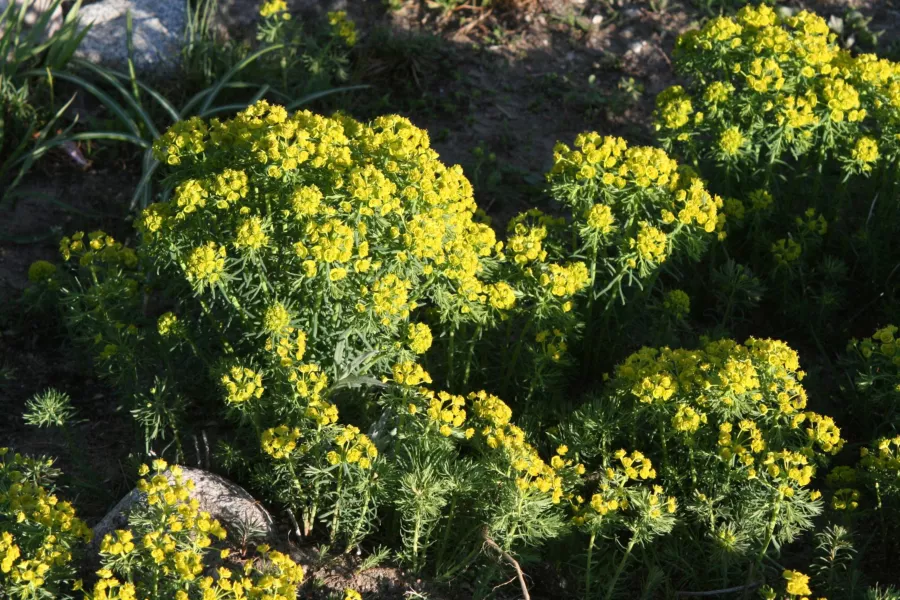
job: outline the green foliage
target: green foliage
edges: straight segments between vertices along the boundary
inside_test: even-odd
[[[80,28],[77,17],[81,1],[75,3],[58,29],[51,31],[51,16],[60,6],[63,0],[53,0],[31,26],[26,24],[26,15],[32,6],[34,0],[25,0],[21,3],[9,2],[0,14],[0,155],[4,156],[0,164],[0,184],[5,189],[0,197],[0,206],[4,205],[38,156],[58,143],[66,134],[54,134],[53,130],[67,104],[59,111],[52,103],[54,83],[51,72],[65,67],[89,28]],[[33,82],[31,72],[40,70],[46,86]],[[43,97],[47,93],[51,99],[49,109],[44,107]]]
[[[232,78],[253,63],[286,90],[295,69],[339,77],[357,33],[343,13],[331,13],[325,42],[303,35],[280,0],[271,0],[261,9],[260,48],[220,75],[197,46],[199,68],[210,83],[179,111],[141,85],[175,124],[157,136],[145,158],[135,245],[130,249],[103,232],[76,233],[61,240],[62,268],[35,264],[31,279],[39,293],[58,298],[68,325],[134,417],[143,452],[184,460],[183,440],[214,427],[220,464],[289,515],[296,535],[348,553],[377,538],[409,569],[444,581],[471,578],[476,598],[489,595],[507,567],[543,559],[573,583],[571,594],[585,599],[762,590],[764,597],[860,597],[869,568],[861,554],[895,552],[899,490],[896,428],[897,328],[889,326],[850,346],[842,362],[851,384],[826,402],[840,375],[828,350],[850,337],[854,320],[889,314],[897,255],[898,65],[841,49],[823,21],[807,12],[781,19],[767,6],[745,8],[681,37],[675,61],[687,82],[659,94],[655,119],[665,151],[590,132],[556,145],[547,175],[548,211],[530,208],[510,219],[503,236],[492,229],[460,167],[442,164],[426,132],[398,115],[361,122],[341,113],[326,117],[260,100],[272,90],[262,82],[250,106],[215,104],[241,88]],[[148,594],[158,559],[118,533],[103,543],[108,570],[96,585]],[[222,584],[199,577],[209,540],[192,529],[207,518],[191,513],[193,522],[178,533],[166,593]],[[147,485],[161,498],[131,519],[136,538],[158,532],[186,492],[169,490],[162,462]],[[155,125],[121,75],[95,70],[124,99],[117,116],[146,147]],[[474,175],[477,184],[501,189],[490,152],[478,147]],[[29,408],[30,421],[64,423],[62,404],[42,398]],[[819,360],[808,379],[794,347]],[[253,532],[238,532],[242,557],[252,556]],[[845,447],[864,447],[856,468],[841,454]],[[729,339],[747,329],[762,331],[742,344]],[[213,116],[241,108],[232,119]]]

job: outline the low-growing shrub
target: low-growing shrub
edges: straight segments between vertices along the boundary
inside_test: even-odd
[[[617,366],[605,392],[594,404],[575,414],[560,436],[590,471],[598,465],[604,465],[610,455],[618,455],[632,478],[653,476],[673,498],[672,506],[680,506],[672,535],[656,540],[654,552],[644,558],[665,569],[667,556],[676,570],[670,576],[698,585],[717,580],[723,588],[742,583],[754,562],[758,565],[771,549],[788,543],[813,527],[813,518],[821,512],[821,493],[812,488],[816,470],[845,443],[832,419],[809,410],[798,355],[782,342],[751,338],[742,345],[730,340],[708,341],[698,350],[644,348]],[[586,519],[599,519],[616,510],[606,496],[603,471],[599,478],[586,477],[591,484],[600,481],[596,494],[589,486],[584,496]],[[620,447],[639,447],[648,458],[629,456]],[[676,559],[695,552],[707,559],[686,563]]]
[[[53,468],[53,460],[35,459],[12,453],[8,448],[0,448],[0,588],[3,597],[18,598],[31,600],[64,598],[74,583],[76,572],[73,556],[83,542],[91,539],[91,531],[77,516],[71,503],[59,499],[53,492],[53,483],[59,472]]]

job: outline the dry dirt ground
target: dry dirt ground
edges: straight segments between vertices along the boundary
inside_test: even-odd
[[[704,8],[704,1],[558,0],[494,0],[492,8],[478,8],[483,2],[469,0],[448,13],[431,0],[395,0],[390,8],[381,0],[294,1],[298,13],[345,8],[358,24],[362,36],[354,62],[354,79],[373,87],[362,94],[343,98],[339,107],[361,118],[392,111],[403,114],[431,133],[432,141],[446,162],[462,164],[475,185],[478,202],[493,216],[498,227],[524,207],[545,203],[540,188],[557,140],[568,141],[585,129],[623,136],[634,142],[652,143],[649,121],[655,95],[676,80],[669,57],[678,35],[722,9],[722,0],[713,0],[713,9]],[[128,455],[134,445],[128,425],[129,415],[115,412],[115,394],[91,376],[89,361],[67,342],[52,313],[34,312],[22,298],[28,265],[36,259],[55,259],[58,237],[77,229],[102,227],[128,242],[131,231],[127,206],[139,176],[132,155],[111,152],[84,170],[60,152],[42,160],[33,170],[15,207],[0,209],[0,444],[32,453],[61,456],[61,466],[68,467],[66,444],[59,436],[25,426],[20,416],[26,401],[34,393],[52,386],[70,393],[80,414],[73,431],[87,468],[73,468],[70,479],[81,514],[95,521],[127,491]],[[310,568],[310,592],[315,598],[349,585],[384,598],[416,597],[411,590],[427,591],[430,598],[471,596],[471,590],[432,586],[391,568],[379,567],[357,574],[361,559],[351,555]],[[891,0],[791,0],[786,6],[811,9],[827,17],[845,18],[851,9],[870,19],[867,30],[880,34],[874,47],[864,30],[845,26],[842,37],[862,49],[900,58],[900,5]],[[223,0],[235,36],[252,25],[256,2],[249,0]],[[565,597],[564,590],[551,586],[531,597]],[[313,548],[298,549],[307,564],[318,564]],[[479,145],[484,151],[480,158],[472,151]]]

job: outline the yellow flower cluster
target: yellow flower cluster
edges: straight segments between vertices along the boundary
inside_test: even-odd
[[[807,486],[814,467],[807,462],[816,449],[825,454],[835,454],[844,446],[839,429],[831,418],[806,410],[807,395],[800,382],[804,376],[797,354],[781,341],[750,338],[742,345],[730,340],[709,341],[699,350],[643,349],[629,357],[617,370],[614,386],[643,406],[666,419],[675,431],[691,438],[690,444],[714,444],[721,459],[750,480],[760,476],[760,465],[765,465],[770,478],[787,477],[787,483],[796,487]],[[768,451],[774,445],[784,449]]]
[[[575,498],[576,512],[572,521],[579,526],[587,525],[593,531],[606,523],[606,518],[612,514],[628,510],[633,504],[631,498],[637,497],[646,505],[647,515],[650,519],[660,519],[664,513],[670,515],[675,513],[677,506],[675,497],[662,498],[663,488],[658,485],[648,486],[644,490],[644,484],[656,478],[656,472],[649,458],[639,451],[634,451],[630,454],[622,448],[613,454],[618,464],[608,465],[598,471],[599,482],[596,491],[586,505],[580,506],[583,502],[580,496]]]
[[[224,527],[207,513],[199,510],[199,503],[189,495],[194,483],[185,479],[179,466],[170,467],[164,460],[156,460],[151,467],[144,465],[140,471],[142,477],[137,488],[146,494],[147,502],[132,509],[135,513],[129,515],[130,530],[120,530],[106,535],[101,546],[102,568],[97,572],[98,580],[91,591],[86,591],[87,600],[135,600],[156,595],[181,600],[197,597],[227,600],[295,600],[298,585],[303,581],[303,570],[287,556],[264,545],[256,547],[260,558],[244,562],[242,571],[236,572],[220,566],[213,575],[203,575],[213,568],[204,562],[215,540],[222,540],[227,536]],[[227,549],[215,552],[222,560],[228,556]]]
[[[861,448],[859,466],[866,471],[888,480],[896,479],[900,474],[900,435],[892,438],[882,438],[876,441],[871,450],[865,447]]]
[[[824,19],[805,10],[782,19],[769,5],[745,6],[735,16],[710,19],[701,29],[682,35],[675,50],[676,63],[692,80],[689,92],[680,86],[673,86],[657,96],[656,128],[669,143],[682,144],[692,152],[703,146],[693,139],[700,135],[717,142],[723,155],[738,155],[742,147],[767,148],[774,160],[789,152],[797,155],[825,149],[859,172],[870,171],[884,154],[880,149],[889,148],[894,158],[898,149],[897,110],[900,106],[900,65],[867,53],[855,56],[840,47]]]
[[[194,248],[190,253],[184,268],[187,279],[201,289],[207,284],[215,284],[219,282],[225,269],[226,250],[224,246],[220,246],[213,242],[209,242],[201,246]]]
[[[410,361],[405,361],[393,365],[393,381],[398,384],[414,387],[424,383],[431,383],[432,380],[429,374],[417,363]]]
[[[241,404],[249,400],[260,398],[264,392],[264,388],[262,384],[262,375],[254,370],[237,365],[233,365],[221,378],[221,382],[226,392],[226,401],[231,405]]]
[[[541,330],[535,336],[535,341],[539,344],[544,355],[548,356],[551,360],[557,362],[561,360],[568,347],[563,331],[556,328],[552,330]]]
[[[665,294],[663,302],[663,308],[666,313],[678,319],[684,319],[690,314],[690,298],[687,293],[679,289],[674,289]]]
[[[65,262],[77,257],[80,266],[88,266],[98,263],[108,266],[122,266],[128,268],[134,268],[137,264],[137,256],[133,250],[124,246],[102,231],[95,231],[86,235],[83,231],[78,231],[70,237],[66,236],[60,242],[60,252]]]
[[[290,328],[292,318],[290,312],[284,304],[280,302],[275,303],[267,307],[263,316],[263,320],[262,324],[265,331],[272,335],[279,336],[284,336],[291,333]]]
[[[45,260],[38,260],[30,265],[28,271],[28,280],[33,283],[38,283],[46,281],[53,277],[57,270],[55,265]]]
[[[276,459],[280,459],[289,458],[292,452],[296,449],[297,441],[302,435],[298,427],[290,428],[285,425],[281,425],[277,427],[268,429],[262,433],[261,444],[264,452]]]
[[[357,40],[357,33],[355,23],[348,18],[345,11],[334,11],[328,13],[327,17],[330,25],[335,36],[343,40],[346,45],[351,47],[355,45]]]
[[[806,596],[812,593],[809,587],[809,576],[797,571],[789,570],[785,570],[782,575],[786,581],[786,593],[791,596]]]
[[[549,465],[542,459],[536,449],[525,440],[525,433],[518,427],[510,423],[512,411],[508,405],[497,397],[482,390],[467,395],[472,407],[472,413],[477,421],[471,424],[489,449],[501,451],[514,470],[517,488],[524,493],[535,491],[542,494],[549,494],[552,503],[558,504],[565,494],[563,472],[571,468],[583,473],[583,466],[573,464],[573,460],[564,458],[568,449],[564,446],[560,447]]]
[[[549,289],[554,296],[562,298],[569,298],[585,288],[589,280],[589,275],[587,267],[583,262],[574,262],[563,266],[556,264],[549,264],[549,273],[545,273],[541,275],[540,280],[541,285]]]
[[[781,238],[771,245],[771,251],[777,265],[782,266],[791,265],[799,259],[802,253],[802,246],[797,242],[790,238]]]
[[[682,168],[660,148],[629,146],[623,139],[591,133],[578,134],[572,147],[558,142],[554,150],[554,164],[547,176],[555,198],[570,207],[579,226],[579,232],[590,254],[603,257],[605,270],[620,276],[639,268],[642,277],[664,261],[680,239],[689,237],[701,242],[707,233],[724,230],[723,200],[709,193],[700,179],[688,169]],[[516,242],[525,241],[522,235],[515,237]],[[666,118],[680,120],[675,113]]]
[[[259,13],[261,17],[265,18],[287,12],[287,5],[285,0],[266,0],[260,8]]]
[[[73,573],[71,563],[73,546],[91,538],[91,530],[76,516],[73,505],[46,491],[41,475],[36,478],[27,474],[41,471],[52,465],[52,461],[31,459],[18,454],[11,454],[8,448],[0,448],[0,543],[0,587],[14,598],[54,597],[59,583],[70,578]]]
[[[365,470],[370,468],[378,455],[378,451],[373,442],[355,426],[339,427],[339,432],[333,442],[339,448],[328,452],[326,458],[331,465],[336,465],[343,462],[351,465],[355,464]]]
[[[278,337],[273,341],[271,337],[265,341],[265,349],[270,352],[274,351],[279,360],[279,364],[283,367],[291,367],[300,362],[306,353],[307,341],[306,333],[291,327],[287,327],[281,330],[285,334]]]
[[[259,308],[257,299],[227,284],[239,270],[241,282],[255,282],[271,291],[264,297],[277,299],[285,306],[299,306],[299,299],[320,298],[324,305],[334,302],[355,307],[334,324],[320,320],[314,329],[310,315],[292,315],[292,325],[329,337],[352,326],[361,330],[372,328],[402,343],[408,330],[406,322],[417,305],[411,290],[428,285],[428,298],[441,298],[440,309],[451,314],[484,314],[483,306],[508,311],[516,294],[508,283],[482,281],[486,261],[502,260],[502,247],[487,224],[476,222],[472,188],[459,167],[448,167],[440,162],[425,132],[399,116],[381,117],[365,125],[342,115],[330,119],[306,111],[290,114],[283,108],[260,101],[229,120],[191,120],[174,126],[153,147],[158,159],[172,167],[175,191],[169,202],[148,206],[139,222],[150,260],[165,268],[176,247],[186,277],[201,293],[213,283],[233,310],[262,315],[269,307]],[[343,40],[353,43],[353,26],[343,13],[332,13],[329,18]],[[270,333],[279,335],[283,314],[262,324]],[[252,251],[252,262],[239,256]]]
[[[860,354],[864,359],[868,360],[874,357],[884,362],[900,368],[900,339],[897,335],[898,331],[898,327],[894,325],[888,325],[876,331],[870,338],[864,338],[862,341],[852,340],[848,346],[848,350],[854,350]]]
[[[429,402],[426,413],[428,417],[438,428],[441,435],[448,437],[461,428],[466,420],[465,400],[464,396],[454,395],[444,391],[436,393],[430,390],[423,389],[419,393]],[[468,439],[474,435],[474,429],[468,427],[463,434]],[[410,404],[413,414],[417,410],[415,404]]]

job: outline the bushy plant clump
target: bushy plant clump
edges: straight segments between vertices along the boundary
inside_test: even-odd
[[[175,465],[169,470],[166,461],[156,459],[152,466],[142,465],[137,488],[144,497],[128,513],[128,528],[111,532],[105,536],[100,545],[101,568],[97,572],[97,580],[85,595],[87,600],[132,600],[138,598],[170,598],[177,600],[196,598],[282,600],[293,600],[304,575],[303,569],[288,556],[265,545],[256,546],[258,556],[244,562],[242,567],[224,564],[231,552],[227,549],[216,549],[214,544],[228,537],[225,528],[207,513],[199,510],[199,501],[190,497],[194,481],[184,479],[181,468]]]
[[[834,317],[857,318],[849,291],[886,310],[896,297],[892,284],[897,255],[895,240],[899,234],[897,173],[900,143],[900,64],[872,54],[854,55],[840,46],[823,18],[805,11],[782,17],[769,6],[746,6],[733,17],[717,17],[679,39],[675,53],[675,67],[687,79],[685,86],[672,86],[658,96],[654,123],[663,146],[699,171],[723,197],[728,224],[727,256],[762,278],[769,306],[778,305],[790,319],[801,318],[834,341],[845,334],[832,331]],[[710,266],[719,270],[728,268],[720,259]]]
[[[0,448],[0,587],[3,597],[53,600],[62,596],[74,583],[76,572],[73,556],[83,542],[91,539],[91,530],[77,516],[71,503],[59,499],[53,492],[53,481],[60,473],[53,468],[52,460],[25,457],[6,448]]]
[[[692,546],[716,562],[689,566],[679,563],[677,575],[698,581],[721,578],[723,588],[739,582],[755,557],[765,555],[771,544],[786,545],[812,526],[812,519],[821,512],[821,493],[812,487],[817,470],[845,444],[833,419],[809,410],[797,353],[780,341],[750,338],[743,345],[727,339],[706,342],[699,350],[643,348],[617,367],[604,396],[575,416],[561,437],[589,469],[629,443],[655,458],[657,478],[680,508],[673,535],[656,541],[657,554],[677,556]],[[609,503],[584,508],[593,519],[606,515]]]
[[[852,322],[871,305],[870,320],[890,312],[897,186],[896,64],[839,50],[821,18],[804,12],[782,18],[762,5],[714,20],[680,40],[675,60],[688,82],[660,94],[655,118],[665,151],[590,132],[556,145],[547,180],[552,209],[522,211],[499,237],[477,207],[462,169],[443,165],[424,131],[395,115],[363,123],[341,113],[326,117],[259,102],[228,120],[191,118],[172,127],[153,146],[166,193],[139,214],[137,246],[129,249],[104,232],[76,233],[60,243],[65,269],[38,263],[30,276],[41,297],[58,296],[71,329],[127,401],[150,451],[180,459],[201,410],[216,429],[218,463],[286,512],[296,537],[326,543],[332,551],[357,551],[373,538],[388,544],[403,565],[447,581],[467,574],[477,597],[490,596],[504,569],[540,556],[573,582],[572,597],[603,598],[761,590],[764,598],[802,598],[819,589],[852,597],[855,583],[843,575],[859,524],[881,520],[881,531],[893,531],[897,490],[897,330],[890,325],[851,345],[839,364],[851,375],[828,409],[822,409],[828,377],[814,367],[809,378],[794,347],[829,364],[826,345],[849,338]],[[237,573],[206,580],[203,569],[228,559],[209,550],[221,529],[186,499],[186,483],[164,476],[161,462],[143,485],[157,501],[103,543],[106,568],[93,593],[145,593],[159,563],[179,574],[166,592],[234,594]],[[303,573],[265,548],[242,577],[241,592],[288,594]],[[840,325],[834,315],[847,315],[849,282],[874,298]],[[787,551],[828,519],[843,522],[815,535],[818,554]],[[263,31],[289,23],[282,2],[267,2]],[[352,46],[354,34],[342,15],[329,17],[342,44]],[[154,531],[175,541],[154,556]],[[162,533],[174,510],[184,521],[177,532]]]

